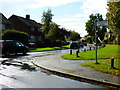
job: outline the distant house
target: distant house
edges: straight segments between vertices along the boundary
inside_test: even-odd
[[[109,44],[113,44],[113,40],[114,41],[116,37],[114,33],[113,32],[109,30],[110,31],[106,32],[105,39],[107,38],[108,39],[107,43]]]
[[[34,43],[38,42],[42,42],[43,41],[42,38],[42,33],[40,29],[41,28],[41,24],[36,22],[37,21],[35,21],[31,19],[30,20],[30,15],[26,15],[26,18],[14,15],[12,15],[9,19],[12,23],[12,29],[18,30],[24,32],[25,32],[29,35],[30,39],[30,42],[34,42]]]
[[[11,27],[11,23],[1,12],[0,15],[0,28],[1,30],[10,29]]]

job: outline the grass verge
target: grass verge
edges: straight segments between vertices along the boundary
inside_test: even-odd
[[[81,64],[81,66],[89,67],[97,71],[100,71],[101,72],[110,74],[115,75],[119,75],[120,77],[120,66],[119,68],[120,64],[120,59],[115,59],[114,64],[115,69],[111,68],[111,60],[99,60],[97,61],[101,64],[95,64],[95,61],[87,62]]]
[[[99,59],[108,59],[112,57],[119,58],[119,56],[120,52],[118,48],[120,48],[120,45],[106,45],[106,47],[98,49],[98,54],[97,52],[98,58]],[[64,59],[73,60],[95,60],[95,50],[90,50],[92,51],[81,52],[77,55],[80,57],[77,57],[75,53],[71,54],[73,55],[67,54],[60,56]]]
[[[54,50],[61,50],[61,48],[64,49],[69,49],[69,46],[63,46],[61,47],[51,47],[39,48],[30,48],[29,51],[32,52],[47,51]]]

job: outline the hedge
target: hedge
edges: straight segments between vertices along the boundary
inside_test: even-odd
[[[2,32],[2,39],[5,40],[16,40],[21,42],[26,45],[28,44],[29,38],[28,34],[27,33],[16,30],[12,30],[9,29],[5,30]]]

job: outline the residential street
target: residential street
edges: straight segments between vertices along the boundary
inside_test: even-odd
[[[66,1],[58,0],[60,1],[52,0],[0,0],[0,36],[0,90],[7,90],[32,89],[54,89],[58,88],[67,89],[82,89],[84,88],[89,89],[97,89],[120,90],[120,37],[120,0],[99,0],[95,1],[91,0],[64,0]]]
[[[0,66],[0,88],[104,88],[101,86],[85,83],[85,82],[76,81],[74,80],[61,77],[43,72],[38,68],[32,65],[34,64],[30,63],[33,61],[35,57],[41,57],[53,55],[57,54],[61,52],[63,53],[67,53],[70,51],[68,50],[57,50],[59,51],[54,51],[38,52],[28,53],[28,55],[24,56],[19,55],[19,56],[15,57],[17,56],[11,56],[11,58],[2,58],[0,61],[1,62],[2,62]],[[33,68],[32,71],[31,71],[27,69],[21,69],[21,68],[25,62],[27,64],[32,68]],[[3,59],[5,60],[9,60],[4,63],[3,62],[2,63]]]

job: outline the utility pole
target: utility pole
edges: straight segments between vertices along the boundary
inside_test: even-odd
[[[95,19],[94,23],[95,35],[95,50],[96,62],[95,64],[99,64],[97,58],[98,58],[97,55],[97,24],[96,26],[97,19]]]
[[[94,64],[99,64],[97,58],[98,58],[97,55],[97,38],[98,40],[97,33],[97,26],[107,26],[108,24],[108,20],[98,21],[97,22],[97,17],[94,22],[95,35],[95,48],[96,46],[95,50],[96,48],[95,52],[96,50],[95,54],[96,58],[96,63]]]

